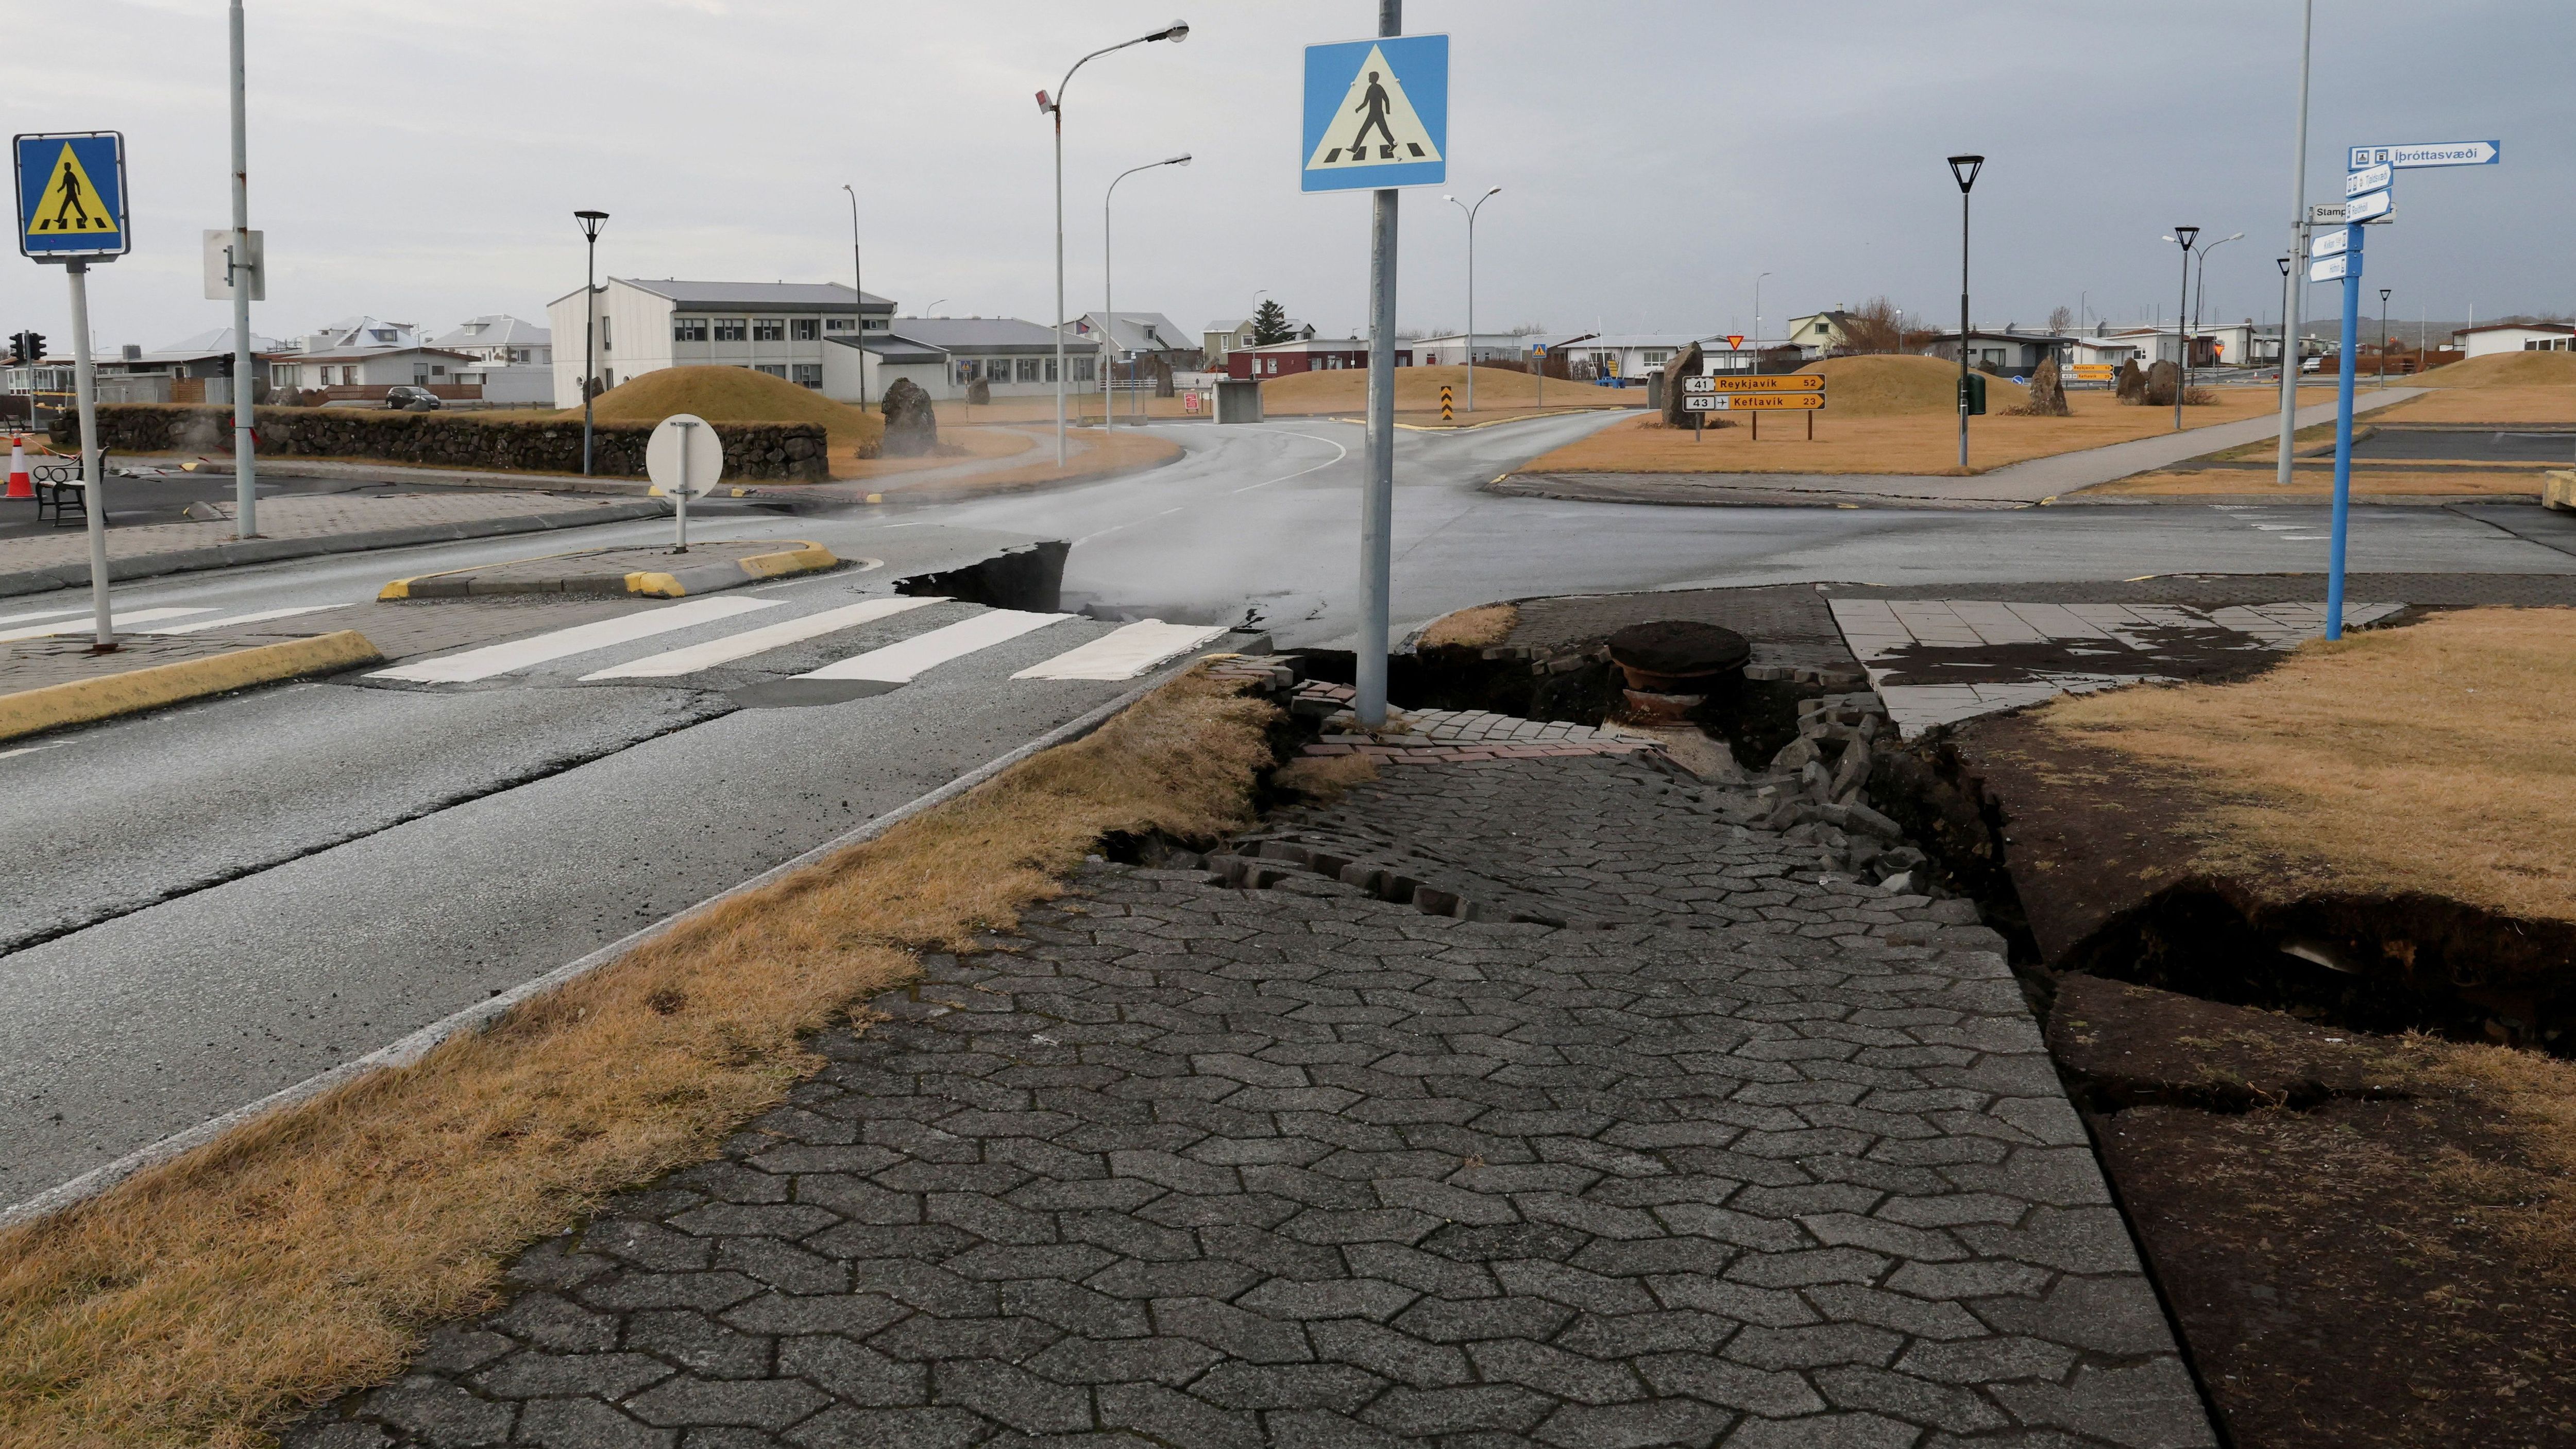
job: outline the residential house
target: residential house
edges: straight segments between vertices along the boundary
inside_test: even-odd
[[[1623,385],[1628,380],[1642,381],[1649,373],[1662,371],[1668,362],[1697,341],[1707,350],[1709,340],[1697,334],[1602,334],[1556,342],[1542,335],[1522,338],[1525,347],[1549,345],[1548,376]]]
[[[2498,323],[2464,328],[2452,333],[2453,342],[2467,358],[2512,351],[2566,351],[2576,348],[2576,328],[2566,324],[2544,323]]]
[[[1202,344],[1160,313],[1120,311],[1114,314],[1091,311],[1072,321],[1072,337],[1105,339],[1107,346],[1123,359],[1150,357],[1167,368],[1189,370],[1198,368],[1203,358]]]
[[[1849,328],[1854,319],[1847,309],[1838,304],[1836,308],[1805,316],[1791,318],[1787,326],[1786,343],[1797,347],[1805,360],[1814,360],[1838,355],[1851,345]]]
[[[1472,352],[1474,363],[1506,362],[1517,366],[1525,362],[1524,338],[1521,334],[1501,333],[1464,334],[1458,333],[1417,339],[1413,344],[1421,366],[1467,366]]]
[[[1309,338],[1235,350],[1229,355],[1227,373],[1236,380],[1273,378],[1311,371],[1354,369],[1365,370],[1369,365],[1369,341],[1355,336],[1342,339]],[[1394,366],[1407,367],[1414,365],[1414,353],[1410,344],[1394,348]]]
[[[465,400],[481,397],[479,386],[463,381],[461,374],[477,361],[460,352],[411,343],[326,347],[319,351],[296,351],[273,356],[267,361],[271,386],[321,391],[331,400],[380,400],[393,385],[422,386],[443,397]]]
[[[2159,361],[2174,361],[2183,358],[2182,339],[2173,325],[2118,327],[2100,323],[2091,337],[2080,335],[2067,339],[2072,344],[2071,353],[2061,355],[2061,360],[2118,365],[2134,358],[2142,368]],[[2253,365],[2260,352],[2268,352],[2268,361],[2278,363],[2277,334],[2265,340],[2269,346],[2258,348],[2258,329],[2250,320],[2237,323],[2206,323],[2190,331],[2190,365],[2196,368]]]
[[[1224,371],[1227,367],[1227,359],[1233,351],[1254,345],[1254,319],[1247,317],[1233,321],[1211,321],[1201,332],[1201,366],[1209,370]],[[1310,324],[1289,320],[1286,324],[1288,332],[1287,340],[1307,340],[1316,336],[1316,329]]]
[[[458,376],[463,383],[479,386],[483,400],[542,406],[552,405],[554,380],[550,329],[504,314],[492,314],[468,320],[431,344],[464,354],[478,361]]]
[[[681,365],[739,365],[811,388],[823,389],[827,339],[883,335],[890,325],[895,304],[872,293],[860,298],[847,284],[716,282],[612,277],[602,285],[587,316],[578,290],[558,298],[548,306],[550,337],[562,339],[552,362],[554,398],[568,403],[580,400],[586,320],[596,329],[589,339],[599,386],[605,388],[650,371]]]
[[[231,400],[230,380],[236,360],[235,335],[228,326],[149,350],[128,343],[116,357],[98,359],[96,371],[100,402],[227,403]],[[287,348],[288,343],[253,332],[251,340],[255,364],[264,363]]]
[[[868,338],[863,350],[856,337],[838,337],[827,350],[824,395],[845,401],[857,401],[863,368],[868,400],[878,401],[897,378],[909,377],[936,401],[961,398],[980,380],[994,397],[1053,396],[1057,377],[1056,333],[1042,324],[1011,318],[891,318],[886,336]],[[1065,337],[1068,392],[1083,392],[1097,388],[1099,337]]]
[[[1981,369],[1991,367],[2006,375],[2023,376],[2053,356],[2063,366],[2076,360],[2075,347],[2077,339],[2049,333],[2026,333],[2010,328],[1999,331],[1972,329],[1966,334],[1971,364]],[[1961,334],[1955,331],[1934,334],[1923,352],[1955,362],[1960,358]]]

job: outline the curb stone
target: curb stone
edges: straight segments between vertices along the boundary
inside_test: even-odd
[[[308,638],[287,641],[0,695],[0,741],[69,725],[83,724],[291,678],[334,672],[382,660],[381,652],[358,631],[344,630]]]

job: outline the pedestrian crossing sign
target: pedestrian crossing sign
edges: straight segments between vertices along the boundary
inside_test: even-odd
[[[121,133],[20,135],[13,139],[21,253],[40,261],[102,260],[121,255],[130,249]]]
[[[1446,184],[1449,36],[1436,34],[1393,37],[1311,46],[1305,52],[1302,190],[1309,192],[1355,190]]]

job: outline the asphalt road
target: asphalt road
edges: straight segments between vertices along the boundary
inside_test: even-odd
[[[809,538],[885,567],[750,590],[778,608],[471,685],[413,689],[357,677],[251,693],[0,748],[0,847],[18,885],[0,904],[0,1204],[17,1200],[391,1040],[573,959],[916,797],[1117,694],[1120,682],[1010,680],[1007,675],[1132,618],[1264,625],[1287,644],[1345,643],[1353,624],[1360,430],[1348,424],[1289,421],[1253,427],[1169,426],[1187,456],[1166,469],[1057,491],[793,517],[733,511],[700,518],[699,538]],[[2167,506],[1956,512],[1640,507],[1492,496],[1476,485],[1607,419],[1567,418],[1399,438],[1395,616],[1406,627],[1456,607],[1512,596],[1829,579],[1890,584],[2098,579],[2175,572],[2306,572],[2323,565],[2322,509]],[[746,668],[679,684],[580,682],[588,670],[884,591],[895,577],[959,564],[1028,536],[1073,539],[1065,605],[1094,613],[977,652],[876,697],[805,708],[739,708],[728,688],[817,665],[978,611],[949,604],[798,645]],[[180,577],[119,591],[121,603],[244,609],[363,600],[386,578],[527,555],[528,540],[498,539]],[[2496,522],[2456,510],[2361,509],[2354,537],[2357,572],[2576,572],[2576,553],[2537,516]],[[584,530],[586,546],[653,541],[668,526],[642,522]]]

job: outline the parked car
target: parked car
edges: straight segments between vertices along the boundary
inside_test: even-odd
[[[412,385],[398,385],[389,389],[383,404],[386,409],[424,411],[439,410],[442,406],[441,399],[424,387]]]

